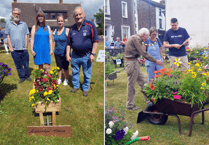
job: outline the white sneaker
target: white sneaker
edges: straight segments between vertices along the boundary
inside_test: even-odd
[[[8,52],[5,54],[10,54]]]
[[[61,79],[58,79],[58,83],[60,86],[61,82]]]
[[[63,85],[66,85],[64,86],[68,85],[68,80],[66,78],[63,83]]]

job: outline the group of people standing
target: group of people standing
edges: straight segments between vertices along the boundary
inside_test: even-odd
[[[114,43],[114,49],[118,49],[125,48],[125,45],[127,41],[127,39],[125,35],[123,35],[123,41],[120,41],[120,37],[117,37],[115,42]],[[111,49],[111,46],[109,42],[108,41],[108,37],[105,37],[105,48],[110,49]]]
[[[127,90],[127,101],[126,106],[127,110],[138,110],[139,108],[134,105],[135,101],[135,91],[134,87],[136,82],[137,82],[143,91],[144,87],[144,84],[151,81],[154,77],[154,71],[162,69],[164,67],[162,51],[160,39],[156,37],[157,35],[157,28],[151,27],[149,31],[147,28],[140,29],[138,34],[131,36],[127,41],[125,47],[125,67],[127,74],[128,79]],[[170,68],[174,70],[176,65],[174,65],[175,59],[180,59],[182,63],[181,62],[180,68],[181,66],[181,71],[189,69],[188,60],[186,52],[185,46],[189,45],[188,37],[190,37],[187,32],[185,28],[178,27],[178,21],[176,18],[172,18],[170,23],[171,27],[164,35],[164,47],[169,49],[169,54]],[[145,64],[148,77],[148,82],[144,74],[140,70],[140,64]],[[150,102],[146,96],[144,96],[147,104]],[[142,56],[146,59],[140,59],[139,56]]]
[[[60,84],[62,80],[62,71],[64,68],[64,80],[63,85],[68,85],[69,68],[69,62],[71,62],[72,74],[72,81],[73,87],[71,92],[75,93],[80,87],[79,79],[80,69],[80,65],[83,68],[84,80],[82,87],[83,93],[84,96],[88,96],[88,92],[90,84],[91,74],[92,68],[92,64],[95,58],[97,48],[99,39],[97,31],[94,23],[85,19],[85,14],[82,7],[76,7],[73,13],[74,18],[76,23],[69,28],[64,27],[64,17],[61,15],[57,17],[57,22],[59,29],[55,30],[54,40],[55,42],[55,48],[53,52],[52,31],[50,26],[46,25],[44,11],[39,10],[36,16],[36,20],[35,24],[32,28],[31,33],[31,39],[30,44],[31,48],[31,53],[34,59],[34,63],[39,66],[39,69],[44,69],[47,73],[50,69],[51,59],[51,55],[54,54],[57,66],[59,67],[58,80],[58,84]],[[12,12],[13,17],[13,21],[7,22],[5,33],[7,36],[8,45],[17,70],[20,76],[20,80],[19,83],[23,83],[25,80],[32,81],[29,74],[29,66],[28,41],[28,37],[29,31],[26,23],[19,20],[20,13],[20,9],[14,8]],[[73,49],[72,54],[71,53],[71,48]]]

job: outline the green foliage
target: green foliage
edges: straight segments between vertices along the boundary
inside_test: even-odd
[[[96,20],[98,25],[97,30],[98,28],[98,35],[104,35],[104,8],[103,10],[101,9],[98,10],[100,11],[93,16],[97,19]]]
[[[108,75],[116,70],[115,68],[115,64],[114,66],[112,59],[110,59],[110,57],[109,52],[105,52],[105,56],[106,54],[105,59],[105,77],[107,78]]]
[[[125,57],[124,58],[124,53],[118,53],[116,57],[116,59],[124,59]]]
[[[13,21],[13,16],[11,16],[10,19],[10,21]]]
[[[3,17],[0,21],[2,22],[0,23],[6,23],[5,19]]]

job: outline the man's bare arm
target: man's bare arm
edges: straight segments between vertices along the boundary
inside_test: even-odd
[[[15,50],[13,49],[10,37],[10,35],[7,35],[7,39],[9,47],[9,48],[11,52]]]

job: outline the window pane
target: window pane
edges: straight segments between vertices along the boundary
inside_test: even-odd
[[[48,13],[44,13],[46,18],[47,20],[48,18]]]
[[[51,19],[55,19],[55,13],[51,13]]]
[[[126,16],[125,13],[125,3],[123,3],[122,6],[122,16],[126,17],[124,16]]]
[[[107,0],[105,0],[105,13],[107,13]]]

